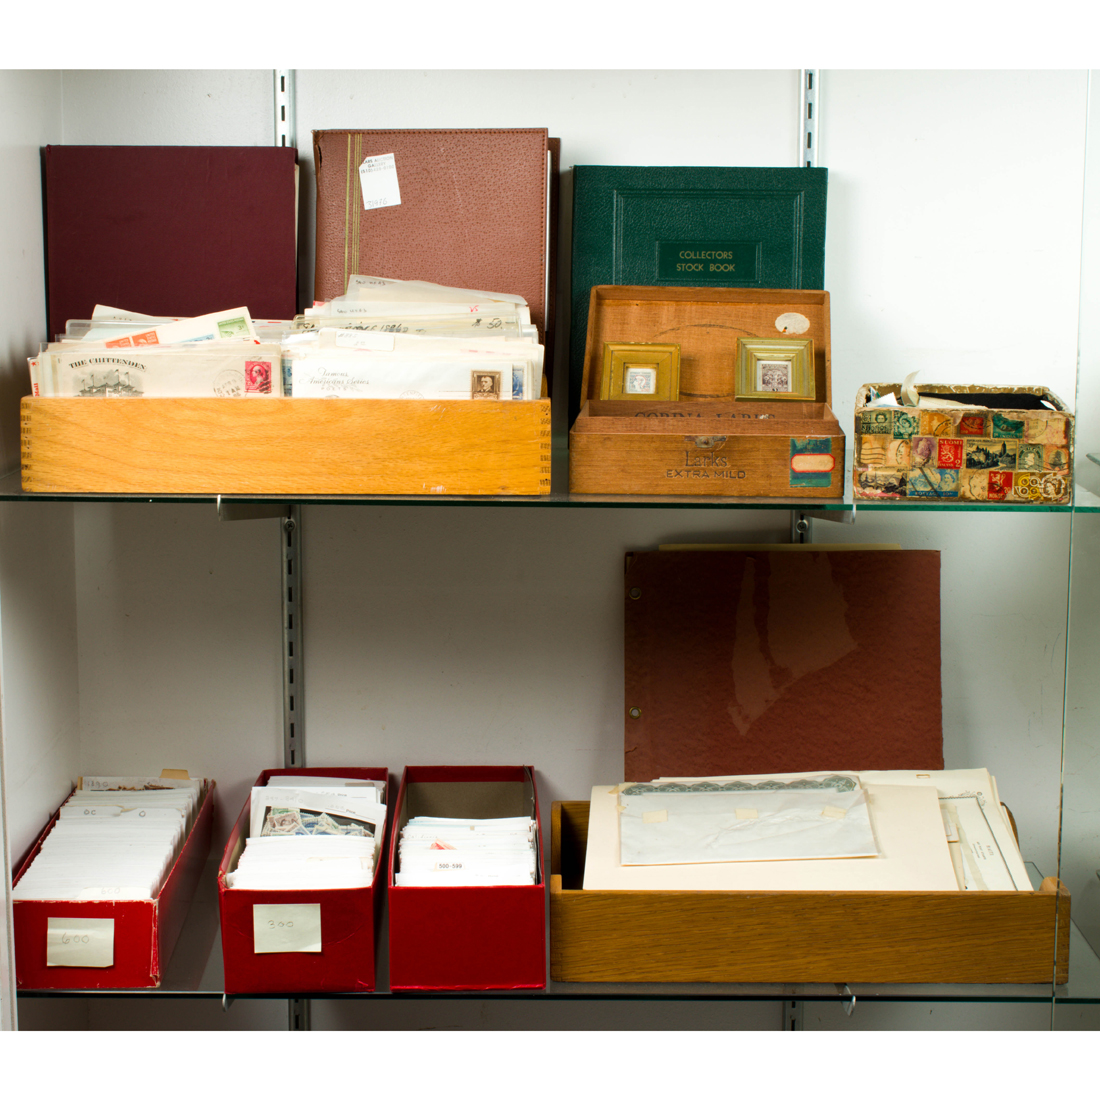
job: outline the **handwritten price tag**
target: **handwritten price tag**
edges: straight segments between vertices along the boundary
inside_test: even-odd
[[[48,918],[46,949],[47,966],[71,966],[105,968],[113,966],[114,919],[93,918]]]
[[[394,154],[366,157],[360,166],[359,171],[364,210],[369,210],[402,204]]]
[[[284,904],[264,905],[258,904],[253,906],[254,939],[254,954],[294,952],[320,953],[322,949],[321,920],[320,903],[307,904]]]

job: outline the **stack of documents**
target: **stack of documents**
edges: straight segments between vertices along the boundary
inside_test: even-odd
[[[253,788],[250,801],[250,834],[236,868],[225,876],[228,889],[343,889],[370,886],[385,829],[384,783],[315,776],[276,776],[266,786]]]
[[[59,820],[46,837],[39,852],[12,891],[15,900],[138,900],[156,897],[183,846],[198,809],[203,781],[143,778],[97,777],[83,779],[83,789],[75,791],[60,809]]]
[[[299,397],[345,397],[438,400],[442,399],[529,400],[541,396],[544,353],[525,301],[519,296],[441,286],[437,284],[352,275],[346,295],[316,305],[294,320],[294,330],[283,339],[283,393]]]
[[[91,321],[72,323],[73,334],[48,344],[28,360],[34,396],[135,397],[211,397],[268,396],[281,394],[281,363],[279,341],[289,323],[264,322],[262,339],[245,307],[189,318],[168,320],[132,314],[109,307],[96,306]]]
[[[931,772],[794,773],[764,776],[683,777],[592,788],[584,889],[643,890],[1031,890],[1031,884],[992,778],[984,769]]]
[[[467,819],[419,816],[410,819],[401,831],[395,885],[408,886],[527,885],[537,883],[537,826],[533,818]]]

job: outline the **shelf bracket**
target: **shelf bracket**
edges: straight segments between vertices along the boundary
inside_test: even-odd
[[[785,1009],[784,1030],[789,1031],[802,1031],[804,1028],[803,1013],[803,1002],[799,1000],[789,1000],[785,1002]]]
[[[311,1003],[309,999],[290,999],[288,1003],[289,1014],[288,1027],[289,1031],[311,1031],[311,1013],[310,1009]]]
[[[226,499],[219,494],[216,503],[219,520],[226,521],[252,520],[272,518],[288,519],[290,512],[290,507],[284,503],[251,502]]]
[[[846,1016],[852,1017],[856,1003],[856,997],[851,991],[847,984],[834,983],[839,997],[844,998],[843,1005]]]
[[[284,751],[284,767],[306,767],[304,709],[304,678],[302,672],[302,511],[300,505],[292,505],[281,526],[282,543],[283,681]]]
[[[826,520],[837,523],[851,524],[855,522],[855,508],[840,510],[808,510],[796,509],[791,511],[791,543],[813,543],[813,520]]]

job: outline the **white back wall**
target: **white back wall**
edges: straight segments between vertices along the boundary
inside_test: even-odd
[[[582,798],[593,783],[616,781],[622,772],[622,553],[668,541],[787,541],[787,512],[459,507],[431,506],[307,506],[304,596],[307,752],[310,764],[494,761],[534,763],[540,775],[545,813],[554,797]],[[831,170],[825,287],[832,292],[835,405],[847,432],[857,386],[920,368],[928,381],[1045,382],[1068,402],[1074,398],[1086,78],[1077,72],[826,72],[822,75],[821,162]],[[73,540],[79,671],[79,757],[64,755],[61,769],[170,766],[182,756],[220,782],[222,834],[255,774],[281,757],[278,536],[272,521],[218,523],[211,507],[81,504],[59,534]],[[817,523],[817,541],[888,541],[943,551],[942,617],[945,750],[949,766],[989,766],[1017,817],[1025,854],[1047,870],[1055,865],[1069,520],[1063,515],[889,515],[861,512],[854,527]],[[798,145],[798,75],[786,72],[297,72],[296,77],[305,252],[312,238],[312,128],[545,126],[562,140],[563,169],[576,163],[795,165]],[[64,128],[57,77],[30,73],[0,86],[7,97],[37,103],[41,122],[27,138],[18,210],[0,211],[0,226],[34,252],[37,224],[37,143],[269,144],[273,137],[270,71],[64,72]],[[905,706],[904,623],[884,627],[880,677],[885,706]],[[22,268],[34,282],[18,325],[42,326],[40,257],[37,252]],[[22,754],[38,735],[33,719],[8,717],[4,736]],[[49,677],[36,672],[36,691],[76,691],[72,668]],[[11,676],[13,637],[4,590],[5,677]],[[563,245],[568,229],[568,175],[563,186]],[[300,282],[307,301],[313,273],[307,265]],[[24,292],[6,270],[4,290]],[[72,627],[59,611],[59,637]]]

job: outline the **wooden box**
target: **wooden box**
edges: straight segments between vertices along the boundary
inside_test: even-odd
[[[844,435],[832,411],[828,293],[823,291],[661,287],[595,286],[591,293],[583,376],[582,408],[570,432],[570,492],[581,493],[788,497],[842,497],[844,473]],[[787,334],[814,340],[815,401],[746,401],[733,398],[738,336],[779,338]],[[605,342],[650,342],[680,345],[680,400],[673,402],[599,400]]]
[[[921,499],[949,501],[1035,504],[1068,504],[1072,498],[1074,418],[1062,401],[1045,388],[928,384],[915,386],[918,393],[981,406],[969,408],[868,407],[875,396],[893,395],[900,400],[901,384],[866,384],[858,392],[855,407],[853,494],[856,499]]]
[[[550,492],[550,400],[502,401],[341,400],[297,398],[175,398],[97,399],[59,397],[25,398],[21,402],[22,485],[25,491],[57,493],[278,494],[544,495]]]
[[[1059,985],[1068,979],[1069,895],[1052,877],[1035,892],[790,892],[586,891],[582,889],[588,830],[589,802],[553,802],[550,890],[550,978],[557,981],[611,982],[948,983],[1049,983],[1054,972]]]

